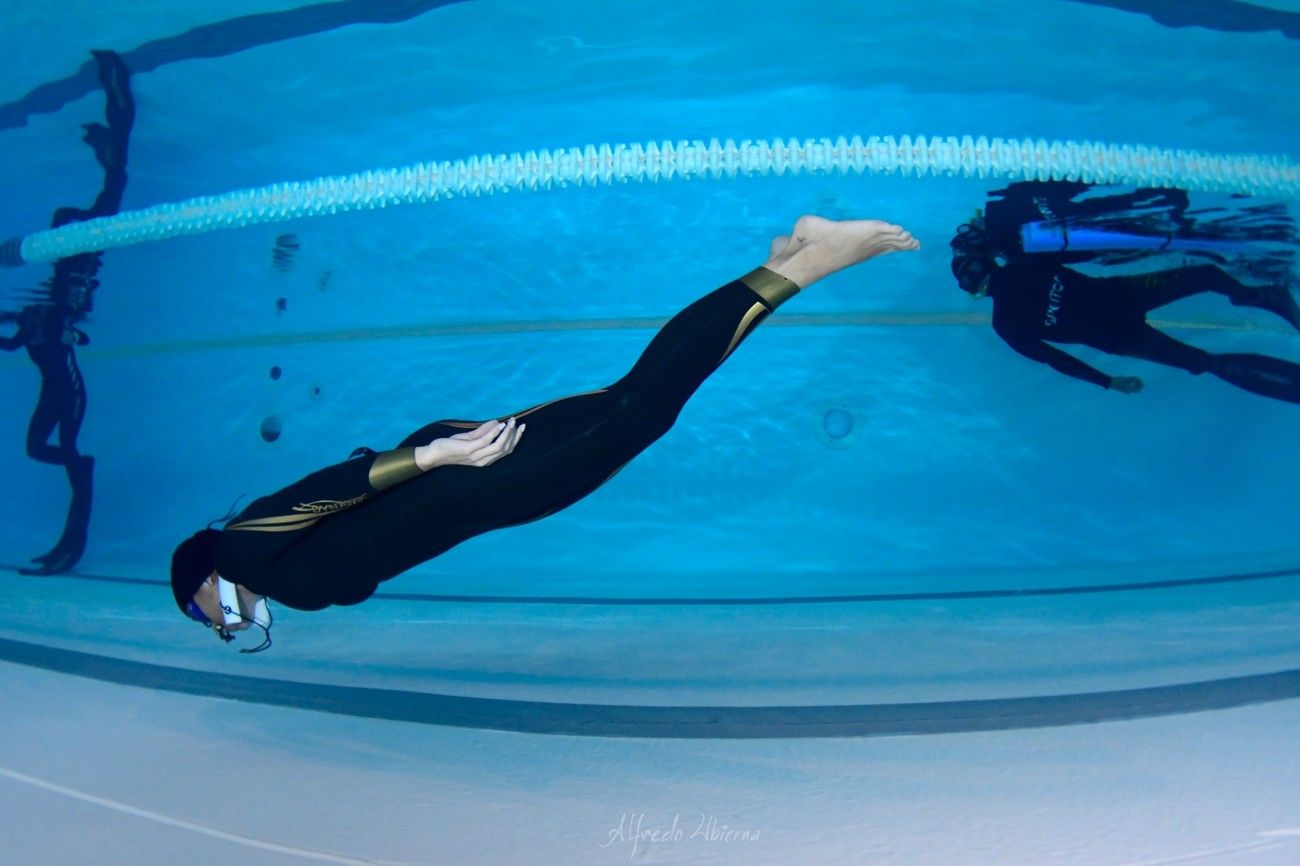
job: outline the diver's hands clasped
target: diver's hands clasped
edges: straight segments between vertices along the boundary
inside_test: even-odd
[[[415,460],[420,469],[426,471],[441,466],[457,465],[484,467],[513,452],[526,428],[526,424],[517,424],[517,419],[512,417],[506,422],[488,421],[471,431],[433,440],[429,444],[415,447]]]

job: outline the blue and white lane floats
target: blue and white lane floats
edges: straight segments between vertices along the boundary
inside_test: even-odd
[[[10,266],[51,261],[70,255],[231,228],[463,196],[621,182],[839,172],[845,174],[879,173],[1024,179],[1069,179],[1095,183],[1121,183],[1295,198],[1300,192],[1300,166],[1279,156],[1233,155],[1104,143],[961,137],[854,137],[850,139],[684,141],[594,145],[520,153],[489,155],[303,181],[294,181],[165,204],[39,232],[0,244],[0,263]]]

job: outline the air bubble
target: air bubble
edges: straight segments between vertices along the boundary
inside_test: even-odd
[[[282,434],[283,428],[281,420],[277,415],[271,415],[263,419],[260,428],[260,434],[262,439],[269,443],[274,442],[279,439]]]

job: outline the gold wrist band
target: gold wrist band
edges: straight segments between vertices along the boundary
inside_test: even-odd
[[[375,490],[384,490],[422,474],[422,471],[416,463],[414,447],[406,447],[380,453],[370,468],[368,475],[370,486]]]
[[[765,267],[760,267],[740,278],[740,281],[757,294],[772,311],[799,292],[801,288],[788,279]]]

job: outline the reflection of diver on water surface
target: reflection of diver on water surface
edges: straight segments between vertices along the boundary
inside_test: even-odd
[[[65,467],[72,494],[63,534],[52,550],[32,561],[40,564],[24,573],[53,574],[71,569],[84,553],[92,502],[93,458],[78,452],[77,439],[86,409],[86,389],[75,355],[75,346],[87,344],[88,337],[77,325],[92,308],[101,254],[93,252],[66,257],[55,262],[52,276],[43,283],[34,300],[15,313],[0,313],[0,320],[17,324],[17,332],[0,340],[0,347],[9,352],[24,347],[41,374],[41,391],[28,428],[26,448],[31,459]],[[89,209],[66,207],[56,209],[52,223],[54,227],[118,213],[125,185],[128,138],[134,118],[134,103],[129,87],[129,72],[118,56],[111,52],[94,52],[105,93],[107,124],[85,124],[84,140],[91,146],[105,173],[104,187]],[[57,446],[48,442],[57,427]]]
[[[992,194],[986,212],[959,227],[952,243],[952,269],[961,288],[974,296],[993,298],[993,328],[1016,351],[1070,376],[1128,394],[1141,389],[1142,381],[1135,377],[1106,375],[1050,343],[1084,344],[1108,353],[1170,365],[1197,375],[1208,372],[1240,388],[1275,399],[1300,403],[1300,364],[1248,352],[1215,354],[1176,340],[1146,322],[1147,312],[1205,291],[1225,295],[1234,305],[1254,307],[1277,314],[1300,330],[1300,308],[1291,294],[1296,238],[1294,223],[1283,205],[1233,197],[1217,205],[1193,208],[1187,192],[1176,189],[1141,189],[1127,193],[1087,196],[1090,185],[1074,181],[1020,182]],[[1070,265],[1120,266],[1139,262],[1155,269],[1114,276],[1087,276]]]
[[[39,567],[23,570],[27,573],[52,574],[67,570],[78,561],[84,551],[92,500],[93,457],[79,454],[76,442],[86,408],[85,386],[76,360],[74,347],[88,342],[86,335],[69,322],[66,309],[52,304],[30,304],[17,314],[5,314],[4,319],[18,322],[18,332],[11,338],[0,338],[0,348],[10,351],[24,346],[41,374],[40,394],[28,428],[27,453],[33,460],[64,466],[72,492],[63,535],[49,552],[33,559]],[[48,439],[57,427],[58,445],[50,445]]]
[[[270,632],[265,597],[304,611],[363,602],[385,581],[480,534],[541,519],[570,506],[592,493],[671,429],[684,405],[756,327],[789,298],[827,275],[891,251],[917,249],[918,243],[902,228],[878,221],[835,222],[804,216],[790,235],[775,238],[766,264],[693,302],[663,325],[626,376],[602,389],[550,401],[516,413],[509,421],[437,421],[414,432],[391,451],[357,450],[351,459],[329,466],[250,504],[222,529],[203,529],[175,548],[170,579],[177,608],[224,639],[253,624]],[[718,435],[738,435],[731,428]]]

